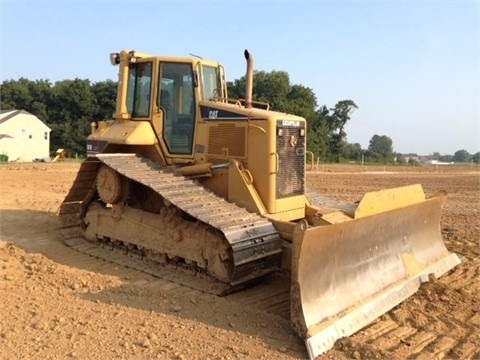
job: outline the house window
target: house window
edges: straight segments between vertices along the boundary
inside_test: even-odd
[[[21,130],[22,136],[26,136],[26,129],[23,129]]]
[[[30,133],[29,138],[30,139],[32,139],[32,135]]]
[[[48,140],[48,132],[45,132],[44,135],[44,139],[47,140]]]

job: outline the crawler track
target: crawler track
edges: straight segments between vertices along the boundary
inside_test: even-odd
[[[223,293],[233,291],[237,288],[277,270],[281,259],[281,239],[273,226],[268,220],[228,202],[209,191],[197,182],[176,175],[168,169],[157,164],[148,159],[138,157],[132,154],[105,154],[89,158],[83,163],[71,189],[61,206],[58,213],[62,224],[62,229],[67,245],[85,253],[119,263],[157,276],[164,277],[201,290],[216,293]],[[210,278],[206,285],[197,279],[190,281],[176,275],[170,276],[165,267],[178,268],[178,263],[160,268],[158,264],[144,261],[141,254],[132,254],[120,247],[120,251],[112,252],[110,243],[98,248],[99,243],[90,243],[83,239],[83,230],[85,226],[83,218],[90,203],[98,197],[95,188],[96,175],[101,165],[106,165],[126,177],[149,188],[189,216],[204,224],[221,232],[230,245],[234,267],[234,273],[230,282],[223,285],[213,285]],[[202,275],[200,269],[190,269],[196,274]]]

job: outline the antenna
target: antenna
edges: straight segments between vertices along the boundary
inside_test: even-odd
[[[198,58],[202,60],[204,59],[200,56],[190,53],[188,54],[191,56],[193,56]]]

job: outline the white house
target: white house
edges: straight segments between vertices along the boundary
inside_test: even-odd
[[[35,116],[23,110],[0,110],[0,155],[4,154],[8,156],[8,161],[28,162],[49,157],[50,149],[50,133],[51,129]]]

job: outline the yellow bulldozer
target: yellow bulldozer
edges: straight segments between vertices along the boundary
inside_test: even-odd
[[[460,262],[457,256],[446,249],[440,232],[440,216],[445,195],[441,192],[427,199],[420,184],[368,193],[356,204],[345,204],[306,190],[306,120],[300,117],[270,110],[268,104],[252,101],[253,57],[245,50],[247,63],[245,99],[229,99],[224,67],[219,63],[198,58],[153,56],[133,51],[122,51],[110,54],[110,62],[119,68],[116,109],[112,120],[93,122],[87,141],[87,158],[82,164],[73,185],[59,209],[59,215],[67,244],[82,251],[116,261],[120,256],[117,248],[140,255],[133,267],[162,276],[162,269],[173,266],[190,272],[196,286],[204,286],[201,290],[223,295],[253,285],[275,272],[287,273],[290,283],[291,323],[298,335],[305,340],[309,357],[313,358],[331,348],[336,340],[354,333],[413,294],[430,275],[441,276]],[[112,255],[98,255],[99,248],[108,249],[103,252]]]

